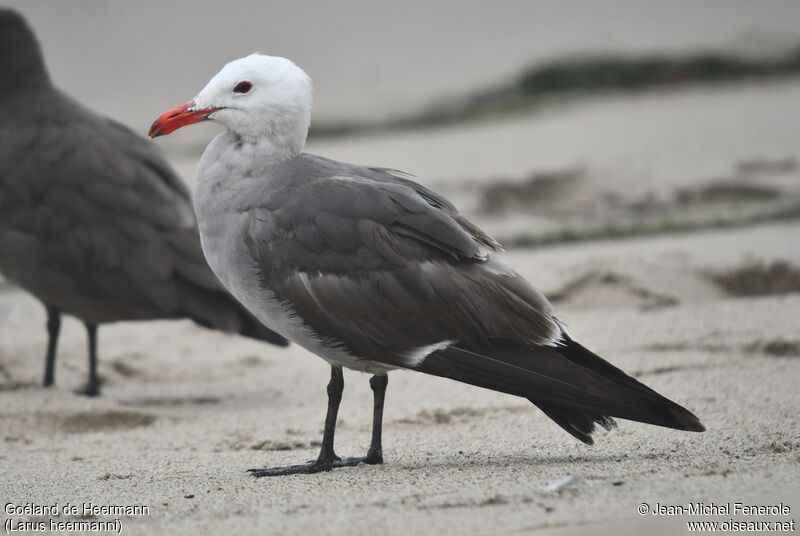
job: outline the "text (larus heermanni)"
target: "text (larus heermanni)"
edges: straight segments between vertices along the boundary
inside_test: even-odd
[[[187,189],[151,143],[111,120],[93,113],[57,90],[50,82],[36,38],[20,14],[0,8],[0,212],[0,273],[41,300],[47,308],[48,342],[44,385],[52,384],[61,313],[73,315],[84,321],[88,332],[90,367],[86,394],[98,394],[96,338],[98,324],[117,321],[188,317],[207,327],[238,333],[283,346],[288,342],[264,326],[227,293],[207,265],[200,246],[196,222]]]
[[[308,75],[288,59],[256,54],[228,63],[193,100],[160,116],[151,127],[150,137],[167,134],[183,126],[210,118],[227,128],[208,145],[200,163],[194,200],[203,248],[210,265],[225,286],[265,325],[326,360],[332,367],[322,448],[317,460],[304,465],[250,470],[256,477],[325,471],[341,466],[382,463],[381,424],[388,370],[409,369],[527,398],[573,436],[590,445],[596,422],[608,430],[616,425],[612,416],[691,432],[705,430],[695,415],[622,372],[572,339],[546,299],[502,259],[500,245],[461,215],[447,199],[393,170],[348,164],[302,153],[311,117],[312,85]],[[373,374],[374,412],[372,441],[366,457],[341,459],[334,452],[335,423],[343,389],[342,367]]]

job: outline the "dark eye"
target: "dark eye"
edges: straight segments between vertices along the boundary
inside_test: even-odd
[[[252,89],[252,83],[248,81],[241,81],[234,87],[233,92],[242,94],[247,93]]]

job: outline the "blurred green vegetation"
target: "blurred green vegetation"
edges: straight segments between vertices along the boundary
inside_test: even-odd
[[[432,105],[410,115],[377,122],[340,122],[312,125],[310,135],[315,137],[338,136],[369,132],[452,125],[460,122],[501,116],[522,110],[535,109],[553,98],[585,95],[630,92],[695,84],[716,84],[800,75],[800,46],[785,54],[770,58],[750,58],[724,52],[700,52],[681,56],[651,55],[637,57],[627,56],[602,55],[561,59],[529,68],[506,84],[480,91],[468,96]]]
[[[732,229],[783,221],[791,221],[800,219],[800,203],[793,201],[783,205],[749,213],[714,214],[698,218],[690,218],[680,215],[673,218],[665,217],[648,221],[641,221],[624,224],[591,226],[584,228],[566,229],[538,234],[526,234],[499,238],[505,248],[521,248],[540,247],[570,243],[659,235],[664,234],[696,232],[717,229]]]

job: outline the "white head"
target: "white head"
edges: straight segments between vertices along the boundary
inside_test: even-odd
[[[219,73],[214,76],[193,100],[161,115],[153,124],[150,130],[150,137],[168,134],[181,127],[208,119],[222,124],[230,131],[244,140],[254,142],[264,139],[296,155],[302,152],[310,123],[313,94],[311,79],[303,70],[286,58],[253,54],[226,64]]]

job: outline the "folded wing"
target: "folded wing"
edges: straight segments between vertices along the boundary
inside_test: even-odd
[[[499,245],[458,213],[448,201],[408,179],[384,170],[339,164],[315,157],[306,157],[295,169],[278,171],[279,180],[269,185],[266,205],[250,207],[249,241],[253,257],[264,283],[316,336],[363,359],[411,369],[527,398],[575,437],[589,443],[595,422],[611,428],[613,416],[687,430],[703,429],[694,415],[630,377],[573,341],[562,329],[548,301],[499,257]]]

